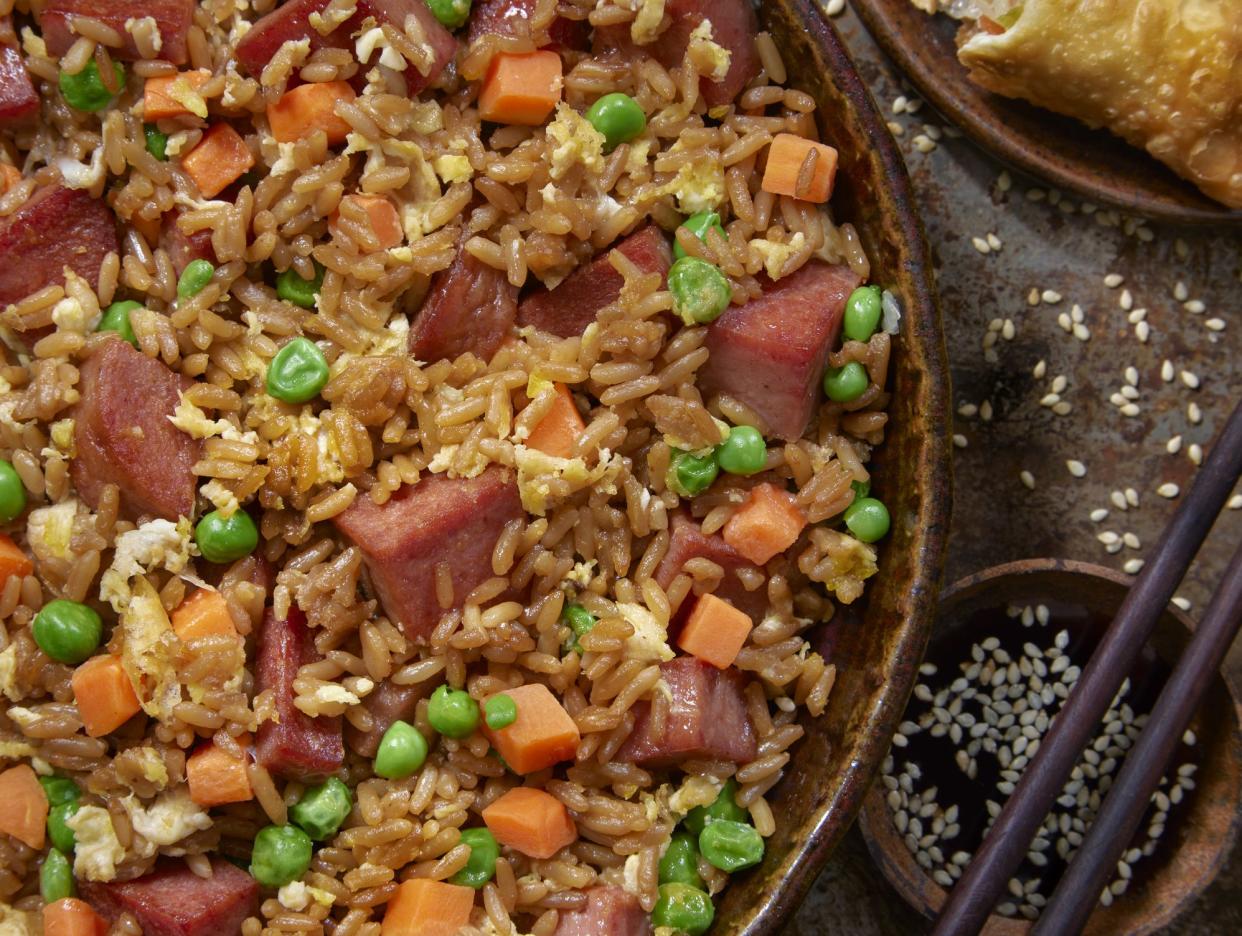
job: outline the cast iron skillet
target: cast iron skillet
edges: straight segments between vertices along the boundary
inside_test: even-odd
[[[1232,210],[1208,198],[1153,158],[1105,130],[1091,130],[1076,120],[989,92],[968,80],[966,68],[957,60],[954,37],[959,23],[944,14],[932,16],[918,9],[908,0],[852,0],[852,5],[882,49],[899,65],[922,95],[972,141],[1006,163],[1093,202],[1157,220],[1178,224],[1242,224],[1242,210]]]
[[[876,451],[873,488],[891,509],[892,532],[879,549],[879,573],[871,579],[864,597],[817,636],[821,649],[839,668],[828,711],[819,719],[804,719],[807,736],[797,745],[783,780],[770,794],[778,823],[761,866],[737,876],[717,905],[715,933],[758,935],[774,932],[803,897],[832,850],[857,815],[903,711],[932,626],[950,512],[949,383],[944,343],[930,276],[928,252],[904,164],[875,105],[836,34],[808,0],[767,0],[758,7],[762,27],[772,34],[790,71],[788,84],[815,96],[821,137],[840,151],[840,167],[832,205],[836,218],[856,225],[872,262],[873,279],[900,297],[904,312],[889,377],[892,400],[885,443]]]

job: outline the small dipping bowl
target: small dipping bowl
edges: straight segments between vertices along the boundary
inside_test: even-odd
[[[942,721],[928,711],[952,706],[962,687],[938,702],[939,693],[964,675],[958,665],[966,661],[996,664],[991,651],[981,660],[971,650],[994,636],[1000,652],[1019,664],[1029,643],[1071,658],[1044,681],[1054,685],[1069,667],[1083,667],[1123,600],[1133,579],[1103,566],[1061,559],[1032,559],[993,567],[959,581],[941,595],[936,627],[919,680],[933,692],[911,700],[883,774],[898,779],[912,761],[919,776],[910,793],[878,779],[867,796],[858,822],[873,859],[903,898],[926,917],[934,917],[946,901],[945,874],[955,852],[976,852],[988,820],[986,799],[1002,804],[1007,796],[996,788],[1000,769],[991,755],[980,751],[973,779],[956,763],[957,749],[967,749],[972,735],[954,716],[962,740],[957,744],[946,734],[931,738],[930,728],[914,729],[915,719]],[[1159,788],[1169,795],[1182,768],[1194,779],[1168,806],[1163,832],[1149,854],[1134,859],[1127,888],[1108,905],[1098,904],[1084,931],[1089,936],[1123,933],[1138,936],[1161,931],[1213,881],[1230,853],[1237,832],[1242,756],[1238,704],[1225,680],[1218,674],[1190,727],[1195,742],[1180,744],[1168,771],[1170,785]],[[1172,605],[1164,613],[1132,674],[1127,702],[1137,720],[1150,711],[1171,668],[1190,639],[1192,621]],[[1018,874],[1020,884],[1042,876],[1037,893],[1049,899],[1065,865],[1055,849],[1057,833],[1041,855],[1050,860],[1041,869],[1027,859]],[[1016,936],[1030,932],[1031,919],[992,913],[982,931],[989,936]],[[935,786],[937,806],[914,827],[910,810],[901,804]],[[925,870],[907,843],[915,831],[928,850],[934,844],[945,859]],[[1148,842],[1155,806],[1145,816],[1131,849]],[[993,693],[976,679],[965,681],[979,693]],[[1010,892],[997,902],[1027,903]],[[1115,779],[1124,761],[1118,756],[1110,775]],[[968,699],[958,711],[980,711]],[[945,827],[960,827],[952,838],[943,838]],[[905,814],[900,831],[895,807]],[[1038,658],[1051,669],[1052,656]],[[951,802],[959,808],[945,820]],[[1098,790],[1098,779],[1086,785]]]

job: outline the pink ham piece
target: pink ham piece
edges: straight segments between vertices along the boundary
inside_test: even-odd
[[[50,185],[38,191],[15,212],[0,222],[0,309],[52,284],[63,282],[65,266],[85,279],[93,288],[98,282],[100,268],[109,251],[119,251],[114,217],[107,205],[83,191]]]
[[[257,912],[259,888],[257,883],[250,875],[226,861],[211,858],[212,877],[206,878],[197,877],[183,861],[162,860],[151,873],[132,880],[101,883],[84,880],[78,882],[82,897],[107,921],[112,922],[124,913],[133,914],[144,936],[232,936],[240,933],[244,920]]]
[[[385,679],[361,703],[371,716],[374,725],[365,733],[346,721],[345,728],[345,741],[352,750],[365,758],[373,758],[377,752],[381,739],[388,728],[398,720],[412,722],[419,702],[428,695],[433,687],[430,681],[411,686],[401,686]]]
[[[563,338],[581,334],[595,319],[598,311],[619,297],[624,280],[609,262],[608,255],[611,249],[617,249],[645,273],[658,272],[666,275],[672,261],[671,248],[665,235],[654,225],[647,225],[573,272],[553,290],[537,290],[521,302],[518,308],[517,319],[519,327],[532,326]]]
[[[256,761],[269,771],[282,777],[301,781],[322,778],[340,771],[344,761],[342,719],[338,716],[310,717],[295,706],[293,683],[300,667],[319,658],[303,613],[295,606],[290,606],[287,619],[277,619],[270,607],[265,613],[259,648],[256,675],[256,692],[271,690],[278,721],[266,720],[261,722],[255,736]]]
[[[653,929],[649,915],[644,911],[638,898],[617,886],[595,886],[586,891],[587,904],[580,910],[569,911],[563,910],[559,912],[558,924],[553,936],[651,936]]]
[[[428,294],[421,309],[411,324],[409,332],[409,352],[416,360],[429,363],[445,358],[453,359],[469,351],[487,361],[512,334],[517,307],[517,288],[510,284],[505,273],[484,264],[464,249],[459,249],[451,266],[433,275]]]
[[[127,20],[153,17],[158,27],[161,41],[159,57],[176,65],[185,64],[188,60],[187,34],[192,22],[194,0],[49,0],[38,15],[38,20],[49,54],[56,58],[68,51],[78,37],[71,27],[72,18],[80,16],[95,19],[115,30],[122,38],[122,46],[112,51],[113,57],[125,60],[138,60],[142,57],[132,36],[125,27]]]
[[[322,48],[340,48],[354,52],[356,36],[363,30],[365,21],[370,18],[380,25],[388,24],[403,31],[407,16],[414,16],[433,54],[433,60],[427,76],[411,65],[405,72],[408,93],[413,95],[434,83],[456,54],[456,40],[436,19],[423,0],[358,0],[355,14],[325,37],[310,24],[311,13],[322,13],[330,0],[289,0],[272,12],[258,20],[237,44],[235,55],[249,73],[257,78],[284,42],[309,39],[311,50]]]
[[[168,254],[178,277],[189,263],[197,259],[204,259],[215,264],[216,260],[210,229],[204,229],[191,233],[185,233],[177,224],[178,211],[171,211],[163,216],[160,234],[160,244]]]
[[[711,356],[699,373],[699,385],[705,397],[724,392],[748,405],[766,421],[772,434],[789,442],[800,438],[814,414],[828,355],[839,335],[846,299],[859,283],[858,276],[845,267],[814,261],[775,283],[767,282],[762,295],[740,306],[732,306],[709,326],[706,344]]]
[[[18,48],[10,16],[0,16],[0,128],[9,129],[29,124],[39,112],[39,99]]]
[[[74,437],[76,453],[70,467],[72,481],[83,501],[96,508],[104,486],[111,482],[119,487],[122,511],[132,519],[148,514],[174,521],[193,512],[196,484],[193,468],[202,445],[170,423],[181,392],[191,384],[190,379],[175,373],[157,359],[148,357],[118,337],[104,341],[81,366],[78,388],[82,398],[75,411]]]
[[[410,486],[401,487],[384,505],[377,505],[369,498],[357,498],[351,507],[333,519],[339,530],[363,552],[377,593],[389,617],[401,625],[407,638],[424,642],[443,613],[436,597],[435,568],[442,560],[450,565],[455,597],[458,603],[474,588],[493,575],[491,561],[494,546],[506,523],[524,516],[514,476],[510,470],[494,465],[475,478],[451,479],[443,475],[429,475]]]
[[[538,0],[482,0],[473,6],[468,26],[467,43],[473,43],[483,35],[495,35],[507,37],[518,37],[527,35],[529,27],[525,25],[535,10]],[[586,20],[572,20],[562,16],[556,16],[548,29],[550,43],[542,47],[557,50],[564,49],[578,51],[585,50],[589,43],[590,28]]]
[[[721,566],[725,573],[714,594],[746,613],[758,624],[767,610],[767,595],[765,586],[748,592],[737,573],[741,569],[758,571],[755,566],[725,542],[719,534],[703,534],[700,524],[682,512],[672,517],[669,548],[653,576],[661,588],[667,590],[687,562],[696,558],[705,558]],[[683,608],[688,610],[693,603],[692,598],[683,603]]]
[[[729,104],[760,71],[761,65],[755,46],[758,26],[751,0],[666,0],[665,16],[671,19],[671,25],[649,46],[636,46],[631,38],[629,24],[596,29],[596,44],[604,48],[616,48],[624,50],[645,49],[668,69],[681,65],[692,32],[707,18],[712,23],[712,40],[731,53],[729,71],[719,83],[703,76],[700,81],[700,92],[709,108]]]
[[[636,703],[633,709],[636,719],[634,729],[615,756],[615,760],[632,762],[646,768],[675,766],[688,759],[715,759],[746,763],[755,758],[757,749],[756,736],[748,715],[743,695],[743,677],[734,669],[720,670],[693,657],[679,657],[661,665],[662,677],[669,687],[671,703],[664,731],[658,735],[651,722],[649,701]]]

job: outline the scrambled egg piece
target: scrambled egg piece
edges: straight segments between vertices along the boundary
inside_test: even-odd
[[[44,448],[41,453],[45,458],[58,457],[73,458],[76,454],[76,449],[74,435],[76,420],[72,418],[65,418],[51,423],[49,427],[49,437],[52,445]]]
[[[366,349],[359,353],[345,352],[339,355],[330,368],[330,377],[335,377],[360,357],[387,356],[405,356],[408,345],[409,320],[404,314],[396,314],[382,329],[368,332]]]
[[[218,511],[225,517],[232,516],[241,507],[235,495],[225,484],[218,479],[213,478],[200,488],[200,493],[209,500]]]
[[[77,299],[71,296],[67,296],[54,305],[51,315],[53,321],[61,331],[69,331],[84,335],[94,330],[102,316],[98,309],[92,311],[85,309]]]
[[[133,829],[146,841],[135,850],[140,857],[153,856],[159,848],[173,845],[197,831],[209,828],[213,823],[205,810],[190,799],[188,788],[181,786],[156,798],[149,807],[145,807],[135,796],[127,796],[120,802],[129,816]]]
[[[672,793],[668,801],[669,809],[676,814],[684,815],[697,806],[707,806],[714,802],[723,787],[723,782],[711,776],[692,776],[686,777],[677,790]]]
[[[116,877],[116,865],[125,859],[125,849],[120,845],[108,811],[100,806],[82,806],[64,823],[75,832],[76,841],[74,861],[74,877],[91,881],[108,882]]]
[[[208,417],[203,409],[185,399],[182,393],[172,416],[167,417],[176,428],[196,439],[203,439],[215,436],[221,436],[226,432],[234,429],[233,425],[226,419],[213,420]]]
[[[181,701],[181,687],[176,670],[176,659],[180,645],[157,593],[145,576],[139,575],[134,581],[131,600],[119,611],[124,640],[121,651],[122,666],[134,686],[142,708],[147,714],[161,720],[170,720],[173,708]]]
[[[189,82],[183,75],[179,75],[170,85],[167,92],[168,96],[181,105],[188,111],[205,120],[209,111],[204,98]]]
[[[11,702],[17,702],[23,697],[16,684],[16,644],[10,644],[4,651],[0,652],[0,693]]]
[[[29,708],[14,706],[10,706],[6,712],[9,719],[20,728],[24,731],[28,729],[40,719],[39,714]]]
[[[42,932],[42,927],[35,924],[30,913],[17,910],[6,903],[0,902],[0,934],[7,936],[35,936]]]
[[[815,574],[817,579],[844,604],[850,604],[862,594],[865,580],[877,572],[876,554],[874,549],[858,540],[841,532],[824,528],[815,533],[816,546],[821,546],[825,556],[831,560],[825,572]]]
[[[131,750],[129,753],[135,758],[143,776],[150,782],[161,788],[166,787],[170,779],[166,765],[156,749],[148,746],[143,746]]]
[[[405,59],[399,52],[390,46],[382,30],[378,25],[361,33],[354,44],[358,62],[367,63],[378,48],[382,51],[378,63],[395,70],[404,71],[407,66]]]
[[[181,517],[176,524],[164,519],[151,520],[117,537],[112,565],[101,576],[100,598],[109,602],[116,612],[123,615],[131,596],[128,581],[158,566],[174,574],[182,574],[196,550],[193,541],[193,528],[189,518]]]
[[[525,510],[533,515],[542,516],[546,513],[551,492],[550,479],[556,476],[566,481],[576,490],[598,483],[611,484],[620,468],[606,449],[600,451],[599,463],[590,470],[582,457],[568,459],[550,455],[520,444],[514,449],[520,498]],[[615,484],[604,489],[615,493]]]
[[[561,584],[565,586],[576,586],[580,588],[587,588],[594,576],[595,572],[596,560],[589,560],[581,562],[577,562]]]
[[[555,119],[547,126],[547,135],[552,146],[550,175],[553,180],[563,178],[577,162],[589,172],[600,172],[603,166],[603,147],[606,139],[594,126],[575,110],[562,102],[557,105]]]
[[[155,18],[151,16],[138,17],[140,18],[130,17],[125,21],[124,28],[127,33],[134,35],[140,26],[149,28],[152,38],[152,44],[155,51],[159,52],[162,48],[162,36]]]
[[[281,905],[295,912],[300,912],[306,909],[313,901],[324,906],[331,906],[334,900],[332,893],[328,891],[308,885],[301,881],[293,881],[278,889],[277,898]]]
[[[448,183],[469,181],[473,176],[473,168],[467,156],[458,154],[445,154],[434,158],[432,162],[436,172],[443,182]]]
[[[705,19],[691,32],[688,48],[688,52],[691,59],[702,74],[714,82],[721,82],[727,75],[731,64],[732,52],[713,41],[713,27],[710,20]]]
[[[641,45],[653,42],[661,32],[660,27],[664,15],[665,5],[665,0],[641,0],[641,4],[630,28],[631,37],[634,42]]]
[[[675,176],[659,190],[659,194],[672,194],[676,198],[679,211],[688,216],[718,207],[725,199],[725,181],[723,169],[718,158],[707,152],[703,157],[682,165]]]
[[[667,630],[646,607],[633,603],[618,603],[617,608],[628,623],[634,628],[634,633],[626,640],[624,656],[631,659],[652,662],[663,662],[673,659],[675,654],[667,642]]]
[[[805,235],[801,232],[796,232],[787,244],[762,238],[753,239],[749,243],[750,250],[761,258],[767,275],[774,280],[779,279],[785,266],[791,257],[802,249],[806,242]]]
[[[7,760],[21,760],[35,755],[36,749],[26,741],[0,740],[0,762]],[[1,934],[4,929],[0,929]]]
[[[30,512],[27,519],[27,541],[37,558],[44,561],[55,558],[68,559],[71,555],[70,545],[74,521],[78,507],[78,500],[73,499],[51,506],[39,508]]]
[[[297,696],[294,701],[295,706],[308,715],[327,714],[340,714],[339,707],[349,707],[360,704],[362,698],[375,686],[371,679],[359,678],[355,684],[357,692],[351,691],[342,685],[334,683],[326,683],[319,686],[311,693]]]

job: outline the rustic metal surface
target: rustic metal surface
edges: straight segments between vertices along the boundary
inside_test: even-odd
[[[957,405],[991,403],[992,419],[958,417],[956,430],[968,443],[955,457],[955,512],[946,578],[950,582],[994,563],[1038,556],[1064,556],[1120,567],[1154,542],[1176,503],[1157,495],[1156,488],[1168,480],[1186,489],[1196,468],[1186,453],[1193,442],[1206,447],[1242,391],[1242,239],[1223,230],[1106,226],[1071,202],[1075,212],[1026,195],[1042,185],[1014,174],[1008,193],[998,187],[1001,165],[965,140],[943,136],[929,154],[913,146],[925,123],[946,126],[926,105],[915,114],[890,114],[897,97],[911,94],[850,12],[834,19],[878,103],[905,132],[898,138],[910,169],[937,265]],[[857,936],[914,936],[927,930],[923,919],[905,905],[874,867],[855,832],[845,840],[785,932],[789,936],[842,932]],[[1242,863],[1235,854],[1218,879],[1167,932],[1176,936],[1220,936],[1242,932]],[[1242,509],[1225,513],[1179,594],[1192,602],[1190,617],[1198,615],[1242,532]],[[1139,416],[1125,417],[1108,399],[1123,386],[1126,366],[1139,370]],[[1130,289],[1134,308],[1147,308],[1150,338],[1142,344],[1120,303],[1122,288]],[[981,344],[993,319],[1012,319],[1015,338],[995,341],[996,361],[987,361]],[[1057,322],[1077,302],[1092,336],[1085,343],[1071,338]],[[1068,378],[1062,396],[1074,409],[1064,417],[1039,404],[1058,374]],[[1104,531],[1137,535],[1141,547],[1109,555],[1096,537]],[[1129,487],[1139,495],[1139,507],[1120,512],[1110,501],[1111,492]],[[1027,305],[1031,288],[1056,290],[1065,298],[1058,304]],[[1179,279],[1206,311],[1190,312],[1172,294]],[[1002,249],[983,256],[971,243],[991,232],[1001,238]],[[1242,675],[1242,647],[1234,646],[1225,671],[1236,683]],[[1082,460],[1087,475],[1075,479],[1065,467],[1068,459]],[[1179,433],[1184,439],[1178,455],[1166,453],[1166,440]],[[1166,358],[1175,367],[1175,381],[1165,384],[1159,373]],[[1124,287],[1109,289],[1102,281],[1109,272],[1124,276]],[[1192,390],[1181,380],[1182,369],[1198,376],[1201,388]],[[1036,489],[1028,490],[1018,478],[1023,469],[1032,473]],[[1203,413],[1197,426],[1186,415],[1193,401]],[[1111,511],[1102,524],[1088,518],[1097,507]],[[1039,381],[1031,373],[1039,360],[1046,361],[1046,376]],[[1205,327],[1215,317],[1226,323],[1219,333]]]

